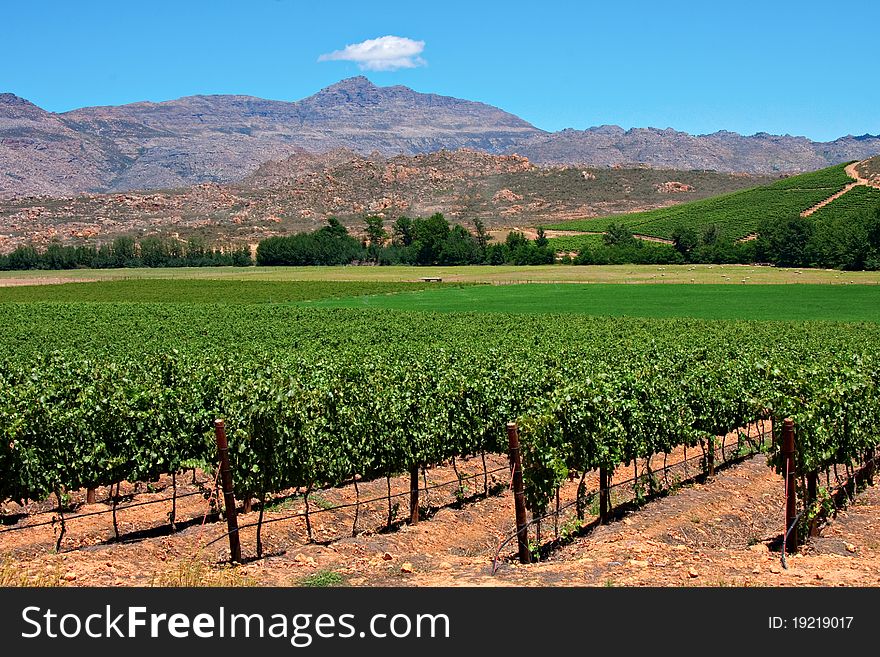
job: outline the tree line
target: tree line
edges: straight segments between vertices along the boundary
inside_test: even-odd
[[[811,216],[768,221],[762,227],[756,246],[760,258],[777,266],[794,267],[816,267],[849,270],[880,270],[880,206],[872,210],[853,214],[828,217],[818,221]]]
[[[40,250],[32,245],[20,246],[8,254],[0,256],[0,270],[61,270],[81,268],[177,267],[230,266],[249,266],[254,263],[248,247],[222,248],[211,246],[199,238],[191,238],[185,242],[175,238],[163,236],[149,236],[138,240],[128,236],[120,236],[112,242],[98,246],[84,245],[75,246],[53,243]]]
[[[672,231],[671,244],[655,243],[636,238],[623,223],[610,223],[600,243],[582,247],[575,256],[563,255],[562,264],[591,265],[616,264],[749,264],[759,262],[782,267],[813,267],[849,270],[880,270],[880,207],[862,213],[817,219],[810,217],[769,218],[762,223],[756,239],[741,242],[727,236],[716,223],[701,227],[679,226]],[[383,217],[372,216],[364,218],[364,236],[358,240],[334,216],[319,230],[263,239],[258,245],[255,264],[299,266],[359,264],[394,265],[531,265],[554,264],[557,254],[540,227],[536,239],[529,239],[521,232],[511,231],[503,242],[493,244],[481,219],[473,219],[471,230],[461,224],[451,224],[440,212],[425,218],[399,217],[387,230]],[[253,266],[249,247],[219,248],[194,237],[185,242],[168,236],[131,237],[123,236],[100,246],[69,246],[54,242],[42,249],[30,245],[20,246],[7,255],[0,254],[0,270],[151,267]]]
[[[765,263],[780,267],[797,267],[851,270],[880,270],[880,207],[860,213],[817,219],[811,217],[770,218],[763,222],[755,239],[740,242],[727,237],[718,225],[710,224],[699,229],[689,226],[679,226],[672,231],[670,244],[651,243],[634,237],[633,233],[623,224],[609,224],[601,244],[583,247],[574,258],[563,258],[563,262],[586,265],[611,264],[742,264]]]
[[[609,224],[600,244],[583,247],[571,261],[575,265],[624,264],[747,264],[755,262],[756,253],[754,242],[737,242],[724,236],[720,228],[715,223],[705,227],[700,231],[687,227],[679,227],[672,231],[672,244],[651,242],[637,238],[624,224]],[[563,258],[563,262],[569,262],[568,258]]]
[[[386,231],[383,218],[374,216],[364,219],[364,238],[359,240],[348,233],[348,229],[332,216],[325,226],[314,232],[266,238],[258,244],[256,262],[263,266],[283,265],[296,266],[365,263],[381,265],[444,265],[503,264],[526,265],[552,264],[556,256],[541,228],[536,239],[530,240],[523,234],[513,230],[503,243],[490,244],[488,234],[482,221],[478,219],[473,220],[473,232],[459,224],[451,224],[440,212],[426,218],[399,217]]]

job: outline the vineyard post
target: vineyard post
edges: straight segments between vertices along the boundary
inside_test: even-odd
[[[809,507],[814,505],[818,496],[818,472],[814,470],[806,475],[806,480],[807,484],[806,491],[805,507]],[[809,521],[809,536],[812,537],[818,536],[818,516],[813,516]]]
[[[96,488],[92,487],[88,487],[86,495],[86,504],[91,505],[96,503]]]
[[[224,421],[218,418],[215,422],[215,435],[220,461],[220,471],[224,496],[230,546],[231,562],[241,563],[241,549],[237,518],[237,513],[232,479],[228,456],[228,445]]]
[[[58,513],[60,520],[60,532],[56,542],[55,551],[56,553],[60,552],[61,543],[66,531],[66,525],[63,508],[62,495],[60,488],[56,490],[56,494],[58,505]],[[54,517],[53,519],[53,530],[54,528]]]
[[[410,524],[415,526],[419,521],[419,464],[413,464],[410,469]]]
[[[707,462],[708,472],[708,477],[715,477],[715,436],[711,435],[708,438]]]
[[[525,565],[531,562],[531,557],[528,545],[528,531],[523,477],[520,452],[518,428],[515,422],[507,423],[507,430],[509,445],[509,455],[512,473],[512,480],[515,508],[519,561]]]
[[[783,423],[782,436],[782,454],[784,474],[786,476],[785,491],[786,503],[784,532],[783,537],[783,549],[790,553],[794,552],[798,544],[797,526],[793,526],[796,522],[797,513],[795,457],[795,449],[794,426],[793,422],[790,418],[786,418]],[[787,541],[785,537],[790,529],[791,533]]]
[[[867,450],[865,454],[864,476],[868,485],[873,486],[874,482],[874,476],[876,469],[875,465],[876,449],[872,447]]]
[[[600,467],[599,472],[599,516],[600,524],[606,524],[609,522],[611,513],[610,492],[610,478],[608,469],[604,467]]]
[[[171,526],[172,531],[176,533],[176,512],[177,496],[176,473],[172,471],[172,487],[173,491],[172,498],[172,506],[171,510],[169,514],[169,522]]]

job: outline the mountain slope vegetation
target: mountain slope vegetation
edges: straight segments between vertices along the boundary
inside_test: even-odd
[[[845,165],[838,165],[821,170],[784,179],[769,185],[670,207],[641,212],[593,218],[550,225],[546,228],[560,230],[605,232],[610,224],[622,224],[635,233],[648,236],[671,239],[676,230],[683,227],[699,230],[714,224],[727,239],[740,239],[757,232],[762,221],[769,217],[795,217],[841,189],[853,180],[845,173]]]

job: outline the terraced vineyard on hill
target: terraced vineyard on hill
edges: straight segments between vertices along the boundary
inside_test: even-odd
[[[744,237],[757,231],[760,224],[765,218],[797,217],[800,213],[827,198],[853,181],[845,172],[845,164],[793,177],[765,186],[671,207],[636,213],[601,217],[550,225],[547,229],[579,231],[605,231],[611,223],[623,224],[634,232],[651,236],[670,238],[674,230],[680,226],[698,229],[711,224],[719,225],[725,237],[736,239]]]
[[[870,187],[862,185],[857,185],[843,195],[817,211],[811,216],[818,222],[826,222],[846,220],[858,215],[862,215],[880,206],[880,189]]]
[[[574,233],[570,235],[565,235],[549,238],[548,243],[556,252],[576,252],[586,247],[597,247],[604,244],[604,236],[600,234],[580,234]]]

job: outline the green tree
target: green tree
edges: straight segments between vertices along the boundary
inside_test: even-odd
[[[416,263],[424,265],[439,264],[440,258],[443,246],[450,234],[451,229],[449,223],[441,213],[437,213],[425,219],[419,218],[412,221],[413,236],[413,243],[417,250]]]
[[[808,266],[810,263],[808,245],[815,230],[815,226],[811,218],[791,217],[765,221],[760,230],[756,249],[758,257],[777,266],[788,267]]]
[[[326,225],[317,232],[324,233],[333,237],[340,238],[347,236],[348,232],[345,226],[335,217],[332,216],[327,219]]]
[[[114,240],[111,247],[113,266],[118,268],[135,266],[139,264],[137,258],[137,247],[135,239],[129,236],[120,236]]]
[[[266,266],[279,265],[296,266],[348,264],[363,257],[363,248],[359,241],[349,235],[346,229],[334,218],[330,218],[326,226],[313,233],[300,233],[289,236],[268,238],[260,242],[257,249],[257,264]]]
[[[22,270],[35,269],[39,267],[41,263],[41,259],[40,255],[35,247],[29,245],[18,247],[9,254],[7,258],[7,267],[12,270]]]
[[[621,223],[610,223],[602,239],[607,246],[613,246],[633,244],[636,240],[631,230]]]
[[[46,249],[42,255],[42,268],[57,270],[64,269],[73,269],[76,265],[76,253],[74,247],[67,247],[57,243],[52,243]]]
[[[185,258],[189,266],[198,266],[206,257],[208,249],[204,239],[199,236],[191,236],[187,242],[185,252]]]
[[[146,267],[157,267],[168,266],[169,262],[169,252],[166,241],[160,237],[156,236],[151,236],[141,239],[139,245],[142,264]]]
[[[253,265],[253,261],[250,248],[247,246],[242,246],[232,252],[232,265],[238,267],[245,267]]]
[[[399,217],[392,226],[392,238],[393,242],[396,246],[407,247],[411,245],[414,241],[413,226],[413,219],[406,217]]]
[[[442,246],[440,257],[440,263],[446,265],[464,265],[480,263],[483,259],[483,253],[476,238],[469,233],[462,225],[456,225],[451,230],[449,235]]]
[[[689,256],[694,249],[698,246],[700,242],[696,230],[691,227],[678,225],[673,231],[671,235],[673,242],[674,248],[685,257]]]
[[[376,216],[369,216],[364,219],[365,225],[365,230],[367,241],[367,245],[369,256],[373,261],[378,262],[380,251],[383,247],[387,237],[387,233],[384,228],[384,221],[382,217]]]
[[[489,240],[489,235],[486,230],[484,222],[478,217],[473,219],[473,223],[475,232],[475,237],[481,251],[485,255]]]
[[[537,229],[537,235],[535,241],[536,246],[542,248],[547,247],[549,242],[546,236],[544,228],[539,226]]]
[[[720,226],[716,223],[711,223],[704,227],[701,237],[701,243],[706,246],[710,246],[715,244],[722,238],[722,231]]]

